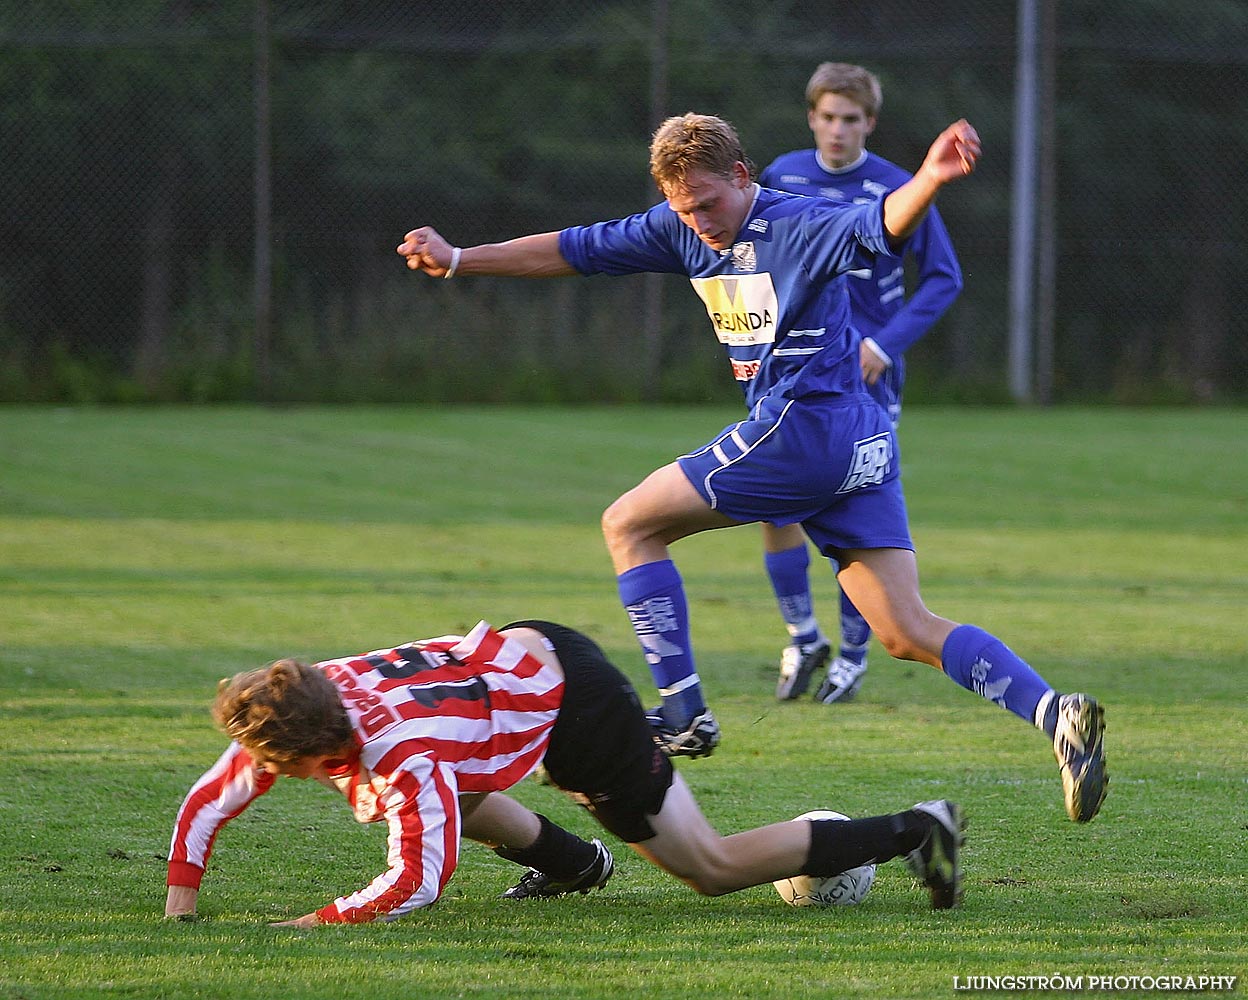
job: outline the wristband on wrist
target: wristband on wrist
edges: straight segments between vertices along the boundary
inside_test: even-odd
[[[461,247],[453,247],[449,267],[444,275],[444,279],[449,279],[453,277],[459,265],[462,251]]]
[[[870,337],[865,337],[862,342],[884,363],[886,367],[891,367],[893,363],[892,359],[874,339]]]

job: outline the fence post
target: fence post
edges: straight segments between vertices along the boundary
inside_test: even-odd
[[[272,249],[271,132],[269,0],[256,0],[253,74],[254,98],[255,164],[254,168],[253,345],[253,362],[257,396],[263,400],[270,399],[272,394],[271,336],[272,314]]]
[[[664,275],[648,273],[644,277],[644,316],[645,352],[644,362],[647,376],[642,387],[643,398],[652,401],[661,397],[661,389]],[[664,118],[668,95],[668,44],[669,0],[654,0],[652,10],[650,92],[650,114],[651,130],[655,129]]]
[[[1008,364],[1010,394],[1017,403],[1030,402],[1032,397],[1032,338],[1035,246],[1036,132],[1036,75],[1037,0],[1018,0],[1014,129],[1014,146],[1010,245],[1009,332]]]
[[[1037,195],[1038,204],[1035,327],[1035,400],[1042,406],[1052,405],[1055,351],[1056,300],[1058,237],[1057,229],[1056,95],[1056,3],[1045,3],[1042,9],[1039,32],[1038,94],[1040,107],[1038,141],[1039,145]]]

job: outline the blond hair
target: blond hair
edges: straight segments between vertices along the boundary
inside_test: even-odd
[[[835,93],[848,98],[861,106],[865,115],[870,118],[877,118],[883,102],[882,88],[876,75],[863,67],[844,63],[825,62],[819,65],[811,76],[806,88],[806,96],[809,108],[814,109],[820,98],[826,93]]]
[[[650,147],[650,172],[660,191],[666,192],[672,184],[682,182],[691,170],[700,169],[725,178],[732,178],[734,165],[739,162],[744,164],[752,177],[755,172],[754,165],[746,156],[735,128],[727,121],[719,117],[689,112],[666,119],[655,132]]]
[[[257,762],[289,763],[307,757],[333,754],[345,750],[353,741],[353,730],[335,686],[322,671],[292,659],[282,659],[266,668],[240,673],[219,683],[211,713],[218,726],[247,750]]]

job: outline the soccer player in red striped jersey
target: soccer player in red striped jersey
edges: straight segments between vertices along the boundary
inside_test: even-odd
[[[220,829],[283,776],[315,779],[344,794],[358,821],[388,823],[388,868],[369,883],[279,926],[299,926],[392,919],[437,901],[456,869],[462,835],[521,851],[548,833],[529,810],[500,794],[543,765],[552,784],[572,794],[603,826],[647,858],[704,894],[716,895],[798,874],[831,875],[868,863],[904,856],[931,891],[934,907],[954,906],[960,893],[961,812],[952,802],[923,803],[905,812],[850,821],[782,822],[725,838],[716,833],[655,741],[634,688],[587,636],[549,621],[516,622],[497,631],[481,621],[466,637],[448,636],[309,665],[286,659],[221,683],[212,713],[233,743],[189,792],[175,820],[168,869],[167,917],[194,915],[205,869]]]
[[[511,785],[534,768],[545,730],[551,726],[561,679],[512,643],[508,655],[494,655],[502,640],[480,628],[467,640],[434,640],[306,666],[289,659],[223,683],[213,712],[227,732],[246,711],[266,719],[280,701],[299,724],[278,736],[297,751],[237,739],[193,786],[177,815],[169,860],[167,916],[193,914],[203,873],[219,829],[271,786],[279,775],[316,779],[345,795],[359,822],[386,821],[390,828],[391,868],[366,888],[324,912],[326,921],[354,921],[399,914],[435,900],[455,867],[460,834],[488,845],[504,858],[532,868],[504,898],[550,897],[601,887],[613,873],[613,858],[600,840],[584,841],[494,790]],[[494,719],[519,721],[523,736],[485,735]],[[460,663],[449,649],[467,649],[474,642],[471,668]],[[531,680],[541,690],[514,697],[508,691]]]

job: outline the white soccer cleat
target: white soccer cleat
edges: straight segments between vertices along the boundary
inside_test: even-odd
[[[793,700],[804,694],[808,689],[812,676],[826,664],[831,654],[831,646],[826,640],[820,639],[812,643],[786,646],[782,652],[779,678],[777,683],[776,696],[778,700]]]
[[[839,701],[850,701],[857,693],[867,670],[866,664],[857,664],[838,656],[830,665],[825,679],[814,695],[814,700],[826,704],[830,704]]]

